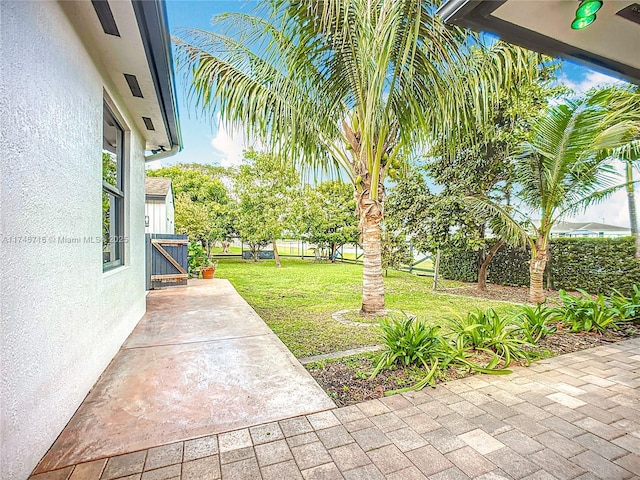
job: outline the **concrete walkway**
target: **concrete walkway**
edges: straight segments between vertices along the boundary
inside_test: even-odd
[[[36,473],[58,469],[77,464],[223,432],[334,408],[334,404],[278,338],[226,280],[189,280],[189,286],[149,292],[146,313],[38,467]],[[82,467],[77,467],[73,479],[94,478],[82,475]]]
[[[253,426],[83,464],[36,476],[31,480],[90,480],[124,478],[132,480],[171,479],[261,479],[265,480],[324,479],[370,480],[383,479],[521,479],[532,480],[555,479],[623,479],[640,478],[640,338],[537,362],[528,368],[516,368],[510,376],[473,376],[421,391],[366,402],[353,406],[264,423],[257,419]]]

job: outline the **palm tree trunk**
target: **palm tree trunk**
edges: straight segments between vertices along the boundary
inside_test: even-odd
[[[485,257],[479,269],[478,276],[478,283],[477,288],[481,291],[486,291],[487,269],[491,261],[495,255],[498,251],[505,243],[504,239],[501,239],[493,245],[490,249],[488,253]]]
[[[543,284],[544,273],[548,259],[548,253],[546,243],[542,236],[538,236],[535,247],[535,253],[530,262],[530,282],[529,301],[532,303],[539,304],[544,302],[545,298]]]
[[[280,258],[277,247],[276,239],[272,237],[272,241],[274,256],[276,264],[276,267],[280,268],[282,266],[281,263]]]
[[[638,230],[637,211],[635,201],[635,195],[633,181],[633,170],[631,161],[626,161],[626,180],[627,184],[626,188],[627,192],[628,206],[630,221],[631,234],[635,237],[635,257],[640,260],[640,234]]]
[[[362,221],[362,241],[364,253],[363,258],[363,296],[361,313],[366,315],[381,314],[385,314],[384,287],[382,273],[381,244],[381,232],[380,219],[373,215],[369,215],[364,211]]]

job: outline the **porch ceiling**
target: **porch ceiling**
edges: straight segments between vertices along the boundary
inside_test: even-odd
[[[626,79],[636,84],[640,83],[640,54],[638,50],[640,41],[640,2],[625,0],[605,0],[594,23],[582,30],[572,30],[570,26],[575,16],[579,1],[555,0],[540,1],[536,0],[448,0],[437,11],[445,21],[475,30],[492,32],[509,42],[537,51],[574,60]],[[631,6],[631,20],[617,13]]]
[[[157,65],[150,62],[141,33],[140,13],[135,11],[133,2],[127,1],[96,2],[112,14],[119,36],[106,33],[91,1],[65,1],[60,3],[66,14],[105,77],[110,79],[122,101],[133,118],[136,127],[146,141],[145,150],[170,150],[172,146],[180,144],[177,110],[167,112],[166,106],[174,106],[173,91],[168,92],[159,85],[157,74],[166,74],[170,91],[174,87],[171,83],[172,72],[156,72]],[[144,10],[143,1],[137,9]],[[150,19],[156,23],[160,23],[160,19]],[[143,32],[148,29],[142,28]]]

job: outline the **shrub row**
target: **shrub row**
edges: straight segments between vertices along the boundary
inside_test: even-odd
[[[392,368],[396,365],[424,367],[426,375],[422,380],[412,386],[393,391],[385,392],[385,395],[420,389],[428,384],[435,385],[436,379],[447,375],[447,370],[453,367],[458,371],[498,374],[512,373],[507,368],[513,360],[527,364],[541,355],[536,346],[539,341],[556,332],[561,323],[573,333],[595,331],[603,333],[610,329],[617,330],[626,323],[638,322],[640,318],[640,287],[633,285],[631,295],[627,297],[619,292],[609,297],[599,294],[594,298],[582,289],[579,296],[568,294],[562,289],[559,293],[561,303],[554,307],[521,305],[513,308],[510,313],[501,316],[491,308],[484,310],[479,309],[449,319],[446,325],[449,334],[440,334],[440,325],[429,325],[410,316],[399,319],[392,317],[380,320],[384,348],[378,356],[371,380],[383,370]]]
[[[551,240],[550,247],[551,259],[548,266],[546,280],[553,288],[571,290],[582,288],[591,293],[611,294],[615,289],[626,295],[632,294],[632,284],[640,284],[640,262],[634,257],[635,245],[633,237],[613,238],[560,238]],[[530,258],[529,248],[505,246],[497,252],[488,269],[487,279],[490,283],[515,286],[529,286],[528,262]],[[441,253],[440,273],[444,278],[468,282],[476,282],[480,262],[481,252],[452,248]],[[487,243],[487,250],[495,240],[489,239]]]

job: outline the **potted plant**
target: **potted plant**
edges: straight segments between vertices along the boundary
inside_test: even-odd
[[[218,264],[218,261],[214,261],[208,257],[205,262],[201,267],[200,271],[203,279],[213,279],[214,277],[216,268]]]

